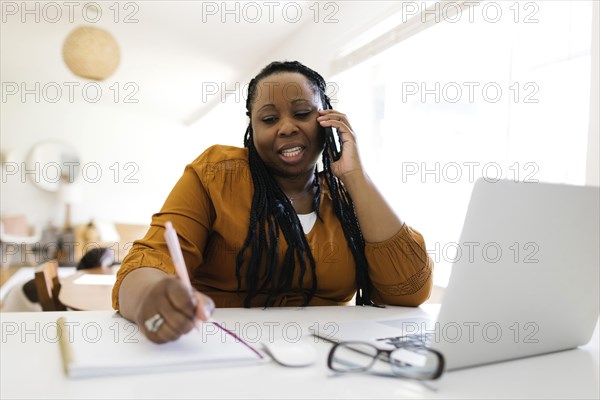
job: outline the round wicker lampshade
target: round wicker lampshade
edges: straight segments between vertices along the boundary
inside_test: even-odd
[[[76,27],[67,37],[63,46],[63,58],[66,64],[74,74],[84,78],[99,80],[104,80],[114,72],[118,65],[120,60],[120,52],[117,43],[111,34],[105,30],[94,27]]]

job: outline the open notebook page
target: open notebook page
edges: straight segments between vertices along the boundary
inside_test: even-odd
[[[61,351],[66,374],[72,378],[106,375],[114,375],[148,373],[176,370],[259,363],[264,360],[263,356],[251,346],[217,324],[209,322],[202,324],[199,330],[194,329],[176,341],[163,344],[156,344],[146,339],[136,324],[130,322],[115,313],[111,317],[102,314],[81,316],[74,313],[73,317],[69,316],[59,318],[58,323]]]

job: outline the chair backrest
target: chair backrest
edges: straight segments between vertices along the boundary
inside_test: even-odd
[[[66,307],[59,301],[58,296],[60,289],[60,282],[58,278],[58,262],[55,260],[51,260],[37,267],[35,271],[35,284],[38,294],[39,301],[43,311],[65,311]]]
[[[31,234],[29,225],[27,219],[24,215],[12,215],[10,216],[3,216],[1,219],[2,229],[3,233],[4,233],[16,236],[21,236],[25,237]]]
[[[10,216],[4,216],[0,217],[0,242],[6,243],[29,244],[33,244],[39,241],[41,237],[41,229],[37,229],[37,227],[29,223],[25,215],[14,215]]]

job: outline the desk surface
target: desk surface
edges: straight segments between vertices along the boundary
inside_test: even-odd
[[[79,279],[85,276],[94,277],[92,276],[100,277],[109,275],[114,277],[118,269],[117,267],[110,267],[108,268],[96,268],[79,271],[61,281],[61,288],[59,294],[59,299],[64,305],[73,310],[95,311],[106,310],[112,310],[112,289],[114,281],[101,280],[95,281],[91,279],[86,281]]]
[[[312,345],[318,353],[318,364],[304,368],[285,368],[271,362],[265,364],[224,369],[214,368],[156,374],[90,378],[77,380],[67,379],[63,372],[58,344],[48,336],[58,317],[67,313],[0,313],[2,330],[0,398],[198,398],[395,398],[400,397],[423,398],[599,398],[599,360],[598,325],[590,343],[577,349],[480,367],[448,372],[434,384],[436,391],[413,381],[362,374],[334,375],[327,369],[326,358],[331,345],[318,340],[309,334],[308,328],[317,324],[354,320],[390,317],[415,310],[399,307],[378,308],[349,307],[333,307],[250,309],[217,309],[215,320],[222,323],[251,342],[295,337],[297,332],[302,334],[301,340]],[[88,318],[96,313],[111,315],[110,311],[68,313],[70,318]]]

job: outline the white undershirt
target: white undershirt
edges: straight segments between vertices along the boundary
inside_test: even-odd
[[[315,211],[311,212],[313,213],[307,214],[298,214],[298,217],[303,228],[304,233],[307,234],[310,232],[316,221],[317,215]]]

